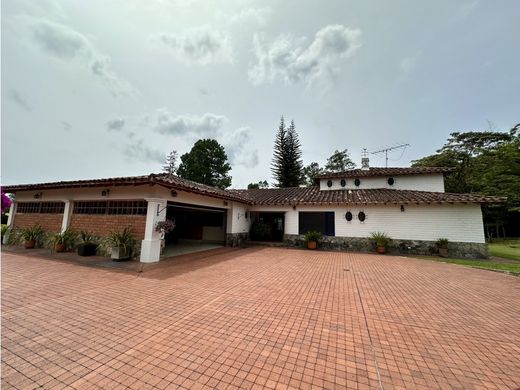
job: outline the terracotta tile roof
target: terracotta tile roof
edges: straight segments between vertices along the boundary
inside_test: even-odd
[[[11,192],[53,189],[116,186],[159,185],[168,188],[190,192],[213,197],[255,205],[322,205],[355,204],[400,204],[415,203],[419,204],[442,203],[502,203],[506,198],[485,196],[470,194],[460,194],[390,189],[321,190],[317,186],[242,190],[225,190],[201,184],[172,175],[162,174],[151,174],[142,176],[122,177],[88,180],[65,181],[35,184],[12,185],[3,187],[4,191]]]
[[[329,173],[317,176],[316,179],[323,178],[353,178],[358,177],[381,176],[390,176],[409,175],[426,174],[443,173],[452,172],[455,168],[445,167],[418,167],[396,168],[390,168],[374,167],[367,170],[357,169],[348,170],[343,172]]]
[[[123,177],[118,177],[99,179],[86,180],[64,181],[34,184],[27,184],[4,186],[3,191],[8,192],[15,193],[19,191],[26,191],[52,189],[94,187],[117,186],[158,185],[170,188],[229,200],[233,200],[248,203],[248,199],[239,194],[229,191],[187,180],[174,175],[162,174],[150,174],[150,175]]]
[[[472,194],[461,194],[434,192],[387,189],[367,189],[345,190],[326,190],[320,191],[318,186],[302,188],[296,187],[291,188],[269,189],[237,190],[232,191],[248,198],[252,205],[331,205],[354,204],[374,205],[381,204],[431,204],[454,203],[498,203],[503,202],[505,198],[498,197],[484,196]]]

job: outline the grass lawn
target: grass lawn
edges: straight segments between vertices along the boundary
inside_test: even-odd
[[[488,269],[502,272],[506,271],[518,276],[520,275],[520,262],[516,263],[512,262],[511,263],[503,262],[496,262],[491,260],[471,259],[465,259],[443,258],[435,256],[417,256],[416,258],[448,263],[456,264],[473,267],[480,268]]]
[[[520,239],[505,239],[503,240],[493,240],[489,245],[489,250],[491,255],[494,256],[501,257],[509,259],[518,260],[520,261]]]

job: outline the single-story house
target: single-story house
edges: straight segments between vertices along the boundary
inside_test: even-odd
[[[230,246],[240,245],[247,240],[252,222],[258,219],[271,226],[273,240],[279,240],[290,246],[302,245],[304,233],[310,230],[320,230],[325,236],[322,244],[325,248],[344,250],[368,250],[372,247],[368,238],[371,232],[379,231],[384,232],[393,239],[395,250],[407,253],[429,253],[438,238],[448,238],[452,255],[487,257],[481,209],[481,204],[502,202],[503,198],[465,194],[444,193],[444,175],[450,168],[368,168],[368,161],[363,161],[363,168],[317,176],[314,186],[305,187],[240,190],[224,190],[183,179],[174,175],[163,174],[5,186],[3,190],[16,195],[9,214],[8,225],[14,229],[39,224],[48,232],[58,232],[70,228],[77,231],[85,230],[99,236],[106,236],[109,232],[129,227],[141,244],[140,259],[143,263],[160,261],[162,246],[181,240],[218,243]],[[172,234],[164,239],[155,229],[157,222],[175,218],[176,228]]]

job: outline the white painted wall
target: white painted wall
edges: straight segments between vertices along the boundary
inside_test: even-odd
[[[384,206],[348,207],[330,207],[326,206],[312,207],[297,206],[296,211],[286,209],[285,228],[285,234],[298,234],[298,211],[335,211],[335,235],[346,237],[368,237],[373,231],[382,231],[395,239],[421,240],[434,241],[441,237],[445,237],[454,242],[467,242],[484,243],[485,239],[480,205],[476,204],[461,205],[411,205],[405,206],[405,212],[400,212],[400,205]],[[362,224],[357,218],[358,211],[364,211],[367,217]],[[345,214],[348,210],[355,216],[351,222],[346,221]]]
[[[228,233],[244,233],[249,232],[251,221],[250,215],[247,215],[246,219],[246,214],[249,210],[248,206],[237,202],[233,202],[231,212],[228,212]]]
[[[444,192],[444,179],[443,174],[432,174],[430,175],[419,175],[397,176],[393,176],[394,180],[394,185],[389,185],[387,181],[389,176],[372,177],[360,178],[360,186],[356,187],[354,183],[355,178],[346,178],[346,183],[345,187],[341,187],[341,178],[332,179],[332,187],[327,186],[328,179],[320,179],[320,190],[358,189],[369,189],[382,188],[406,190],[431,191],[434,192]]]

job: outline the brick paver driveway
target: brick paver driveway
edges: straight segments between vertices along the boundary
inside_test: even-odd
[[[495,388],[514,389],[520,385],[520,278],[453,265],[387,256],[261,248],[233,250],[201,258],[167,263],[147,269],[142,273],[116,271],[4,253],[2,263],[2,388],[104,388],[176,388],[328,388],[448,388],[473,389]]]

